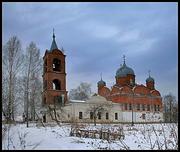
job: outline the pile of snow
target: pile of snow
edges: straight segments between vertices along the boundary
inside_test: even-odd
[[[7,131],[5,136],[2,142],[2,149],[12,149],[10,150],[16,149],[20,150],[21,149],[25,149],[48,150],[46,149],[55,150],[87,150],[108,149],[115,150],[124,149],[137,150],[160,149],[177,149],[178,137],[176,138],[174,137],[178,135],[178,124],[136,124],[133,126],[125,124],[124,125],[120,124],[112,125],[114,124],[108,125],[98,124],[95,126],[92,124],[89,125],[85,124],[85,129],[95,129],[108,128],[112,131],[117,129],[115,128],[123,127],[124,132],[125,136],[125,139],[120,141],[121,140],[108,141],[100,139],[84,138],[78,137],[74,137],[70,136],[71,124],[65,124],[65,123],[60,126],[54,125],[48,125],[45,127],[39,127],[35,124],[30,124],[29,128],[26,128],[26,124],[21,124],[11,125],[9,133],[9,137]],[[4,128],[8,126],[3,125]],[[166,140],[166,145],[164,144]]]

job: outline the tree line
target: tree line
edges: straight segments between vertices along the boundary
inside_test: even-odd
[[[39,110],[41,102],[42,79],[41,72],[42,74],[42,59],[40,55],[40,50],[34,42],[30,42],[28,46],[23,50],[21,42],[17,36],[13,36],[3,45],[2,52],[2,112],[4,119],[8,122],[15,121],[15,117],[23,113],[24,117],[27,119],[35,120],[35,112]]]

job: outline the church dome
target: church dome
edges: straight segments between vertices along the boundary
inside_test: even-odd
[[[106,83],[101,79],[102,80],[98,81],[97,85],[98,83],[98,87],[100,85],[106,85]]]
[[[123,66],[118,69],[116,73],[116,77],[123,77],[127,76],[127,74],[135,75],[134,74],[134,73],[133,69],[127,66],[126,65],[124,62]]]
[[[102,73],[101,74],[101,79],[100,82],[99,80],[97,84],[99,85],[97,86],[101,85],[106,86],[106,82],[102,80]]]
[[[154,82],[154,77],[153,79],[150,75],[150,70],[147,72],[149,72],[149,76],[146,80],[146,82]]]
[[[154,82],[154,78],[153,78],[149,76],[146,80],[146,82]]]

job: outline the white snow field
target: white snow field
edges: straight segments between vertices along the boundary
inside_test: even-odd
[[[111,140],[109,141],[100,139],[86,138],[70,136],[71,124],[64,123],[59,126],[55,124],[46,125],[46,127],[38,126],[35,124],[30,124],[28,129],[25,124],[18,124],[9,126],[9,132],[7,125],[2,125],[2,129],[6,128],[5,134],[2,139],[2,150],[9,149],[13,150],[14,149],[19,150],[24,149],[31,150],[29,149],[44,150],[91,150],[104,149],[117,150],[121,149],[138,150],[163,149],[178,149],[178,124],[173,123],[169,124],[136,124],[133,126],[127,124],[121,125],[123,124],[98,124],[95,126],[92,124],[85,124],[85,129],[92,129],[109,128],[112,132],[112,130],[116,130],[119,126],[123,127],[125,138],[120,140]]]

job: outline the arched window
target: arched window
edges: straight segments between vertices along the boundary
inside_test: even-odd
[[[54,79],[53,82],[53,90],[61,90],[61,84],[59,80],[58,79]]]
[[[61,60],[60,60],[56,58],[54,59],[53,60],[53,71],[61,71]]]
[[[93,119],[93,114],[94,116],[93,112],[90,112],[90,119]]]

